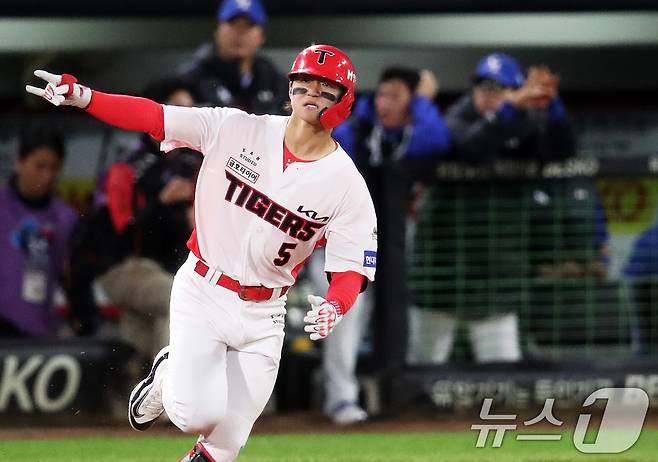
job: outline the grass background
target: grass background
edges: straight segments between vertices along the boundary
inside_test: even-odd
[[[572,444],[572,432],[565,432],[560,442],[515,441],[513,432],[506,432],[501,448],[491,448],[491,435],[486,448],[475,448],[477,432],[386,433],[253,435],[239,457],[238,462],[385,462],[473,461],[478,462],[553,462],[583,461],[602,462],[646,462],[658,460],[658,430],[644,429],[635,446],[620,454],[598,455],[579,453]],[[60,439],[0,440],[0,461],[25,462],[175,462],[191,448],[195,439],[188,436],[172,437],[83,437]]]

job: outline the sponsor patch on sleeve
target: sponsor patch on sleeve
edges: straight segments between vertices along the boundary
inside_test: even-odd
[[[363,266],[365,267],[376,268],[377,252],[375,251],[371,251],[368,250],[364,251],[364,259]]]

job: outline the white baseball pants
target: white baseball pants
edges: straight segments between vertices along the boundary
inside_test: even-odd
[[[170,344],[169,363],[163,387],[163,400],[165,409],[171,421],[184,432],[200,434],[199,440],[217,462],[232,462],[246,442],[254,423],[264,408],[273,390],[278,370],[284,336],[285,296],[274,300],[259,302],[242,301],[235,292],[214,284],[217,276],[210,270],[205,278],[193,271],[197,259],[191,254],[175,276],[171,295],[170,314]]]

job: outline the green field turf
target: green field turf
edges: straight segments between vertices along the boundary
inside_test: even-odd
[[[600,455],[581,455],[573,446],[570,433],[565,433],[561,442],[515,441],[513,433],[507,433],[501,448],[475,448],[476,433],[398,433],[376,434],[321,434],[259,435],[253,436],[239,458],[238,462],[271,462],[275,461],[298,462],[420,462],[433,461],[550,462],[585,461],[608,462],[646,462],[658,460],[658,430],[644,430],[640,439],[632,448],[622,454]],[[30,462],[176,462],[193,444],[194,438],[184,437],[148,437],[112,438],[94,437],[39,440],[20,440],[0,441],[0,461]]]

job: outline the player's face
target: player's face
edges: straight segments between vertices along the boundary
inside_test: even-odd
[[[57,179],[61,169],[61,162],[57,154],[52,148],[46,147],[35,148],[27,157],[16,160],[17,186],[22,195],[29,199],[40,199],[49,196],[54,192]]]
[[[408,86],[402,81],[397,79],[393,79],[380,83],[375,98],[375,107],[378,118],[384,127],[389,128],[397,128],[402,127],[408,123],[410,115],[409,109],[412,96]]]
[[[228,21],[219,23],[216,34],[216,40],[220,56],[225,59],[230,60],[240,60],[254,57],[264,42],[264,31],[262,27],[253,23],[246,16],[238,16]]]
[[[487,113],[496,112],[504,102],[505,91],[506,91],[504,87],[491,80],[484,80],[476,84],[473,90],[473,100],[475,109],[481,116],[485,116]]]
[[[342,87],[334,82],[321,77],[306,75],[298,75],[289,85],[289,93],[293,114],[312,124],[317,124],[322,110],[333,106],[338,102],[342,94]]]

